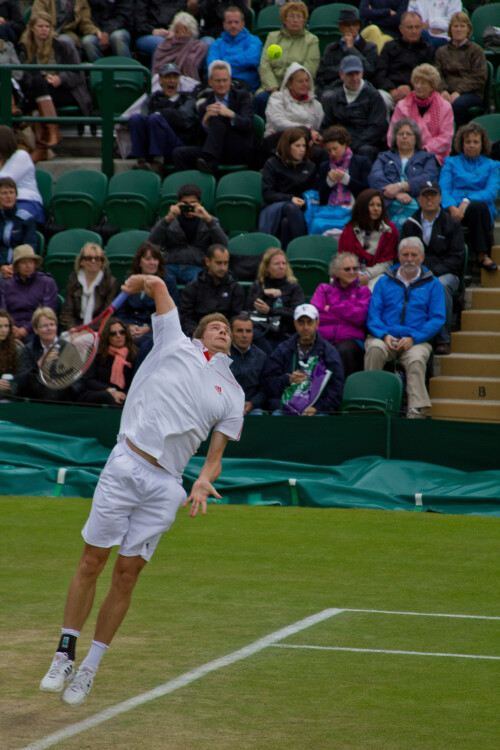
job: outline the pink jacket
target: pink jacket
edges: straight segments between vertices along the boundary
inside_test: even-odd
[[[450,155],[454,131],[454,123],[453,110],[451,104],[440,97],[439,100],[439,118],[441,125],[441,129],[437,137],[432,137],[429,131],[430,119],[430,115],[427,110],[422,118],[420,115],[415,120],[422,133],[422,145],[423,149],[430,153],[434,154],[439,165],[442,166],[445,158]],[[395,123],[404,117],[410,117],[410,105],[408,97],[397,103],[393,114],[391,120],[387,136],[387,141],[390,148],[392,130]]]
[[[333,343],[350,338],[365,340],[364,326],[366,322],[371,293],[368,287],[360,285],[358,279],[344,289],[336,278],[332,284],[323,283],[318,286],[310,302],[319,310],[319,321],[318,333],[329,342]]]

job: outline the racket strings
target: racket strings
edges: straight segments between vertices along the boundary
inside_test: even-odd
[[[40,377],[43,383],[48,387],[58,390],[64,389],[74,383],[86,370],[95,356],[98,341],[95,333],[88,330],[74,334],[67,334],[52,346],[45,354],[39,369]]]

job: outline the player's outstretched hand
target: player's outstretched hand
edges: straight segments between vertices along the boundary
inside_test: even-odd
[[[212,496],[218,499],[222,499],[221,495],[217,492],[211,483],[206,480],[197,479],[193,485],[191,493],[183,505],[184,508],[191,502],[190,516],[195,518],[201,505],[203,515],[205,515],[207,511],[207,497]]]
[[[127,278],[121,288],[125,292],[129,294],[135,294],[145,291],[149,296],[154,297],[154,287],[159,285],[161,286],[165,286],[163,281],[158,276],[139,274],[135,274]]]

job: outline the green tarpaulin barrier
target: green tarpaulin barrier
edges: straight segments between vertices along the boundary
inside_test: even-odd
[[[216,484],[224,503],[285,506],[294,505],[322,508],[354,508],[423,511],[500,516],[500,471],[467,472],[417,461],[383,459],[374,455],[347,460],[336,467],[274,460],[227,458],[223,460],[223,474]],[[0,421],[0,494],[33,496],[90,497],[110,451],[95,439],[53,434]],[[191,459],[185,473],[185,485],[188,492],[205,459],[201,456]]]

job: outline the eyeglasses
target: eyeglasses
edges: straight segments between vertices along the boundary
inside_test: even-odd
[[[100,256],[88,256],[84,255],[86,256],[82,256],[82,260],[92,262],[101,263],[104,259]]]
[[[342,267],[342,269],[340,270],[347,271],[357,271],[359,270],[359,266],[354,266],[350,267]]]
[[[301,13],[288,13],[286,17],[288,19],[296,19],[305,20],[305,18],[303,14]]]
[[[113,336],[124,335],[126,334],[126,332],[123,328],[119,330],[110,331],[109,336]]]

